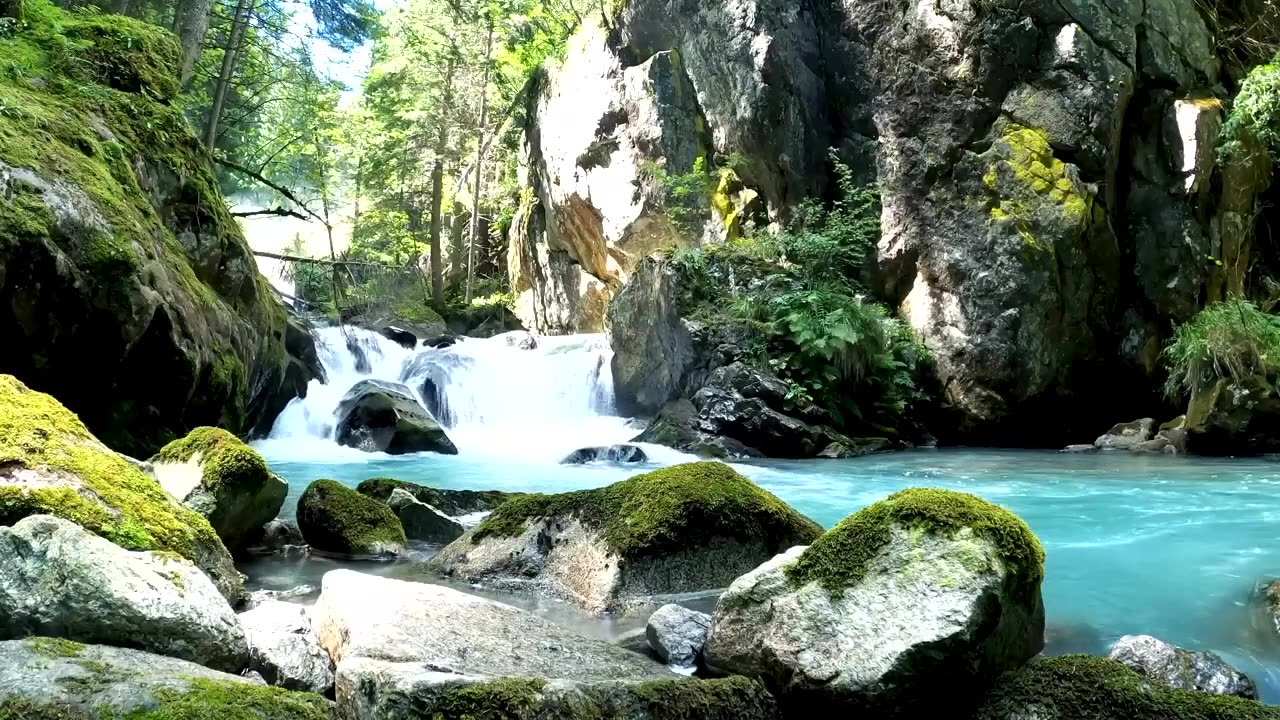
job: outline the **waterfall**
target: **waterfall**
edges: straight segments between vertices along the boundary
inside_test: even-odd
[[[349,389],[361,380],[375,379],[405,384],[438,420],[464,456],[555,462],[576,448],[625,442],[639,432],[629,420],[615,415],[609,346],[603,335],[540,337],[517,331],[487,339],[461,338],[452,347],[406,349],[377,333],[363,328],[327,328],[316,330],[317,351],[328,376],[327,384],[311,381],[306,397],[293,400],[277,419],[268,439],[257,444],[269,458],[314,461],[355,459],[369,454],[335,444],[336,406]]]

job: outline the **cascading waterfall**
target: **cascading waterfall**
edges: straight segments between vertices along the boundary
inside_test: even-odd
[[[316,331],[317,350],[329,382],[311,381],[306,398],[294,399],[276,421],[269,438],[259,444],[263,452],[274,459],[350,459],[368,454],[339,446],[333,441],[338,403],[351,387],[365,378],[405,384],[442,425],[463,455],[553,462],[579,447],[626,442],[638,432],[632,421],[615,415],[610,365],[611,351],[603,334],[539,338],[519,331],[485,339],[461,338],[453,347],[407,349],[375,332],[355,327],[329,328]]]

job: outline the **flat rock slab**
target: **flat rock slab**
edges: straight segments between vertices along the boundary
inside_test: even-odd
[[[578,681],[669,679],[674,675],[650,660],[611,644],[575,633],[526,611],[441,586],[387,579],[339,569],[326,574],[312,618],[322,646],[339,665],[348,657],[367,657],[396,662],[423,662],[438,671],[463,675],[494,676],[515,675],[542,678],[571,678]]]

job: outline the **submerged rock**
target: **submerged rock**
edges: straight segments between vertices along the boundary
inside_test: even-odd
[[[399,384],[375,380],[364,380],[352,387],[340,402],[336,414],[338,421],[335,439],[341,444],[372,452],[376,451],[399,454],[427,451],[449,454],[458,454],[456,448],[443,429],[418,402],[407,387]]]
[[[649,459],[642,449],[634,445],[620,444],[606,447],[601,446],[582,448],[574,451],[561,460],[559,464],[584,464],[592,462],[635,463],[643,463]]]
[[[261,686],[241,676],[214,671],[190,662],[127,649],[81,644],[60,639],[36,637],[24,640],[0,642],[0,717],[29,720],[102,720],[106,718],[135,718],[139,720],[176,720],[252,718],[256,720],[330,720],[333,704],[317,695]]]
[[[1218,720],[1258,720],[1280,718],[1280,710],[1247,699],[1173,689],[1143,675],[1115,660],[1081,655],[1067,655],[1034,660],[1023,668],[1006,674],[991,688],[974,716],[974,720],[1120,720],[1168,720],[1172,718],[1214,718]]]
[[[871,454],[888,451],[894,449],[894,444],[890,439],[879,437],[853,439],[851,443],[834,442],[826,446],[822,451],[818,453],[817,457],[827,459],[844,459],[860,457]]]
[[[794,547],[735,581],[718,601],[704,654],[709,667],[763,679],[788,707],[903,715],[946,708],[949,712],[1005,671],[1019,667],[1043,648],[1044,610],[1039,587],[1043,576],[1043,550],[1027,526],[1009,511],[970,495],[941,490],[915,489],[899,492],[849,517],[807,547]]]
[[[422,664],[436,671],[468,676],[566,678],[584,681],[661,679],[671,675],[659,665],[604,641],[589,638],[523,610],[438,585],[400,581],[342,570],[326,573],[312,619],[322,646],[338,666],[339,687],[349,660],[364,657],[400,663]]]
[[[1256,687],[1249,677],[1224,662],[1220,656],[1210,652],[1185,650],[1171,645],[1151,636],[1123,636],[1112,648],[1108,657],[1122,663],[1157,682],[1175,689],[1192,690],[1222,695],[1233,695],[1250,699],[1257,699]]]
[[[526,495],[499,506],[486,520],[440,552],[428,565],[450,576],[516,590],[535,590],[568,600],[592,612],[618,610],[651,595],[718,588],[785,548],[813,541],[821,532],[821,527],[722,463],[702,462],[663,468],[602,488],[555,495]]]
[[[310,484],[299,498],[296,512],[298,525],[305,539],[313,549],[347,555],[367,556],[402,555],[407,551],[407,541],[401,523],[389,507],[333,480],[321,479]]]
[[[676,604],[666,604],[650,615],[646,625],[646,636],[649,647],[668,665],[678,670],[692,672],[699,663],[711,624],[711,616]]]
[[[1094,444],[1097,448],[1107,450],[1115,449],[1122,450],[1136,450],[1153,438],[1154,419],[1150,418],[1143,418],[1132,422],[1120,423],[1114,426],[1106,433],[1098,438]]]
[[[426,663],[394,663],[367,658],[358,658],[344,662],[339,672],[337,698],[341,716],[350,720],[418,720],[422,718],[517,718],[533,720],[569,718],[607,718],[615,720],[779,720],[776,702],[759,682],[737,677],[718,680],[651,680],[644,682],[582,682],[524,677],[489,678],[436,672]]]
[[[392,492],[387,504],[395,512],[403,527],[407,538],[441,545],[449,543],[461,536],[464,530],[460,523],[431,506],[418,500],[407,491],[398,488]]]
[[[224,671],[238,672],[247,665],[248,653],[244,633],[230,606],[207,577],[190,562],[171,553],[129,552],[62,519],[42,515],[25,518],[9,529],[0,527],[0,639],[20,638],[34,634],[54,636],[76,641],[130,647],[179,658]]]
[[[232,563],[232,558],[207,520],[166,493],[155,479],[100,443],[71,412],[49,396],[29,389],[12,376],[0,375],[0,525],[12,525],[29,515],[46,514],[62,517],[124,548],[132,550],[163,550],[177,553],[193,562],[211,578],[223,596],[234,603],[241,596],[244,582]]]
[[[524,494],[500,491],[485,491],[438,489],[390,478],[371,478],[360,483],[357,488],[357,492],[386,503],[395,489],[401,489],[407,492],[421,502],[431,506],[452,517],[490,511],[512,498],[520,496]]]
[[[307,608],[291,603],[267,599],[239,616],[249,647],[249,669],[259,673],[268,684],[289,689],[325,694],[332,690],[334,679],[331,659],[319,644],[319,639],[312,626]]]
[[[270,553],[287,552],[296,548],[301,548],[305,549],[306,541],[295,521],[287,521],[276,519],[265,524],[258,533],[248,549],[252,551]]]
[[[203,426],[194,430],[182,439],[168,444],[152,459],[153,473],[164,489],[207,519],[229,550],[238,551],[266,524],[278,515],[288,492],[288,483],[270,472],[262,456],[225,430]]]

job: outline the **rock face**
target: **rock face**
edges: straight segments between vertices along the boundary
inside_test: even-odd
[[[648,460],[647,456],[642,449],[633,445],[622,444],[605,447],[601,446],[595,447],[581,448],[571,453],[561,460],[561,464],[584,464],[592,462],[633,463],[642,463]]]
[[[0,375],[0,525],[12,525],[28,515],[46,514],[64,518],[124,548],[132,550],[165,550],[187,557],[209,576],[223,596],[234,602],[242,594],[242,580],[223,544],[207,521],[165,492],[157,481],[123,457],[103,446],[71,412],[49,396],[29,389],[11,376]]]
[[[698,664],[711,626],[711,616],[674,604],[669,604],[661,607],[650,616],[646,625],[646,638],[651,649],[672,668],[692,672]]]
[[[144,458],[188,428],[211,424],[246,433],[266,420],[266,405],[277,401],[288,370],[285,310],[274,297],[221,194],[208,155],[172,99],[179,89],[173,73],[178,55],[173,36],[153,25],[114,16],[81,16],[50,9],[5,38],[0,56],[37,55],[14,45],[21,42],[44,48],[60,37],[75,38],[73,54],[63,64],[25,67],[23,75],[0,80],[0,94],[21,99],[28,112],[0,117],[0,177],[7,177],[0,213],[0,268],[0,336],[23,351],[3,353],[0,370],[61,399],[111,448]],[[72,98],[54,89],[68,82],[92,91]],[[38,52],[66,53],[65,45]],[[87,358],[92,358],[93,372],[83,370]]]
[[[297,507],[297,521],[304,538],[313,549],[346,555],[372,556],[399,555],[406,553],[407,541],[401,524],[389,507],[333,480],[321,479],[310,484],[299,499]]]
[[[682,399],[666,404],[657,414],[646,429],[633,440],[637,441],[660,444],[708,458],[729,459],[764,457],[761,452],[734,439],[715,435],[702,430],[697,408],[688,400]]]
[[[326,573],[312,619],[322,645],[337,665],[340,679],[349,659],[364,657],[400,663],[421,663],[437,671],[467,676],[560,678],[566,677],[584,681],[660,679],[672,677],[666,670],[638,655],[605,642],[584,637],[526,611],[440,586],[393,580],[342,570]]]
[[[164,489],[187,506],[206,517],[225,545],[234,552],[239,550],[269,522],[275,519],[283,505],[288,489],[288,483],[271,473],[261,455],[224,430],[208,427],[195,429],[183,439],[168,444],[152,459],[153,473]]]
[[[418,402],[407,387],[398,384],[374,380],[364,380],[352,387],[340,402],[336,414],[338,418],[336,440],[341,444],[372,452],[376,451],[398,454],[428,451],[446,454],[457,454],[457,450],[442,428]]]
[[[0,527],[0,638],[11,639],[34,635],[46,635],[84,642],[130,647],[188,660],[219,670],[238,672],[246,666],[248,658],[244,632],[227,602],[200,569],[175,555],[127,551],[64,520],[44,515],[25,518],[9,529]]]
[[[418,500],[408,492],[402,489],[396,489],[392,493],[387,503],[399,519],[407,538],[442,545],[449,543],[461,536],[465,530],[461,524],[432,506]]]
[[[261,720],[330,720],[333,705],[318,695],[291,692],[257,685],[243,677],[214,671],[190,662],[127,649],[81,644],[59,639],[37,637],[24,640],[0,642],[0,715],[5,717],[59,720],[96,720],[107,717],[170,718],[257,718]]]
[[[289,689],[324,694],[332,690],[334,679],[331,659],[320,646],[318,637],[311,625],[308,610],[300,605],[268,599],[238,617],[244,629],[249,649],[249,669],[259,673],[268,684]]]
[[[431,506],[452,517],[490,511],[512,498],[523,494],[498,491],[484,491],[437,489],[389,478],[371,478],[360,483],[357,488],[357,492],[385,503],[396,489],[404,490],[421,502]]]
[[[1280,451],[1280,443],[1276,439],[1280,434],[1280,399],[1269,396],[1271,391],[1246,385],[1234,385],[1223,379],[1211,385],[1197,390],[1191,399],[1185,421],[1186,442],[1189,452],[1205,455],[1255,455]]]
[[[1044,611],[1040,593],[1044,552],[1028,527],[1009,512],[972,496],[948,491],[919,489],[900,492],[845,519],[807,548],[795,547],[736,580],[718,601],[704,654],[709,667],[763,679],[787,706],[911,716],[922,711],[956,707],[991,683],[1000,673],[1019,667],[1043,648]]]
[[[1241,698],[1171,689],[1113,660],[1081,655],[1067,655],[1035,660],[1022,669],[1005,675],[996,684],[973,716],[975,720],[1016,720],[1030,718],[1041,720],[1076,720],[1083,718],[1098,720],[1163,720],[1176,717],[1245,720],[1280,717],[1275,708]]]
[[[1238,205],[1256,210],[1259,182],[1247,176],[1240,193],[1214,181],[1215,152],[1223,110],[1214,88],[1223,80],[1213,34],[1194,5],[1177,0],[1000,4],[977,0],[877,5],[823,0],[800,7],[778,0],[738,0],[710,9],[695,0],[637,0],[620,9],[607,34],[591,27],[577,33],[560,68],[548,73],[530,106],[525,158],[532,199],[518,213],[509,269],[527,324],[544,333],[596,328],[602,298],[623,296],[630,284],[652,285],[635,266],[641,239],[659,236],[650,162],[680,174],[698,154],[711,166],[735,157],[734,173],[758,198],[769,221],[784,221],[803,198],[830,195],[829,151],[879,189],[883,208],[874,290],[904,313],[932,351],[948,401],[959,412],[962,437],[1032,443],[1091,432],[1100,400],[1121,411],[1157,404],[1160,347],[1172,323],[1188,319],[1204,297],[1219,297],[1241,254]],[[648,361],[631,354],[635,376],[652,373],[657,396],[679,365],[677,352]],[[666,324],[662,305],[645,301],[655,325]],[[703,219],[723,224],[713,195]],[[1221,269],[1196,259],[1223,254]],[[615,334],[625,354],[633,338]],[[671,396],[644,403],[654,412]]]
[[[611,364],[619,410],[625,414],[654,412],[670,401],[690,395],[696,390],[690,376],[699,363],[698,351],[686,322],[681,316],[676,305],[678,276],[663,259],[656,258],[640,264],[634,276],[609,305],[608,325],[610,345],[614,352]]]
[[[1113,647],[1108,657],[1122,663],[1154,681],[1175,689],[1199,691],[1222,695],[1233,695],[1250,699],[1257,699],[1256,687],[1250,678],[1227,664],[1215,653],[1191,651],[1176,647],[1150,636],[1123,636]]]
[[[619,610],[652,595],[722,588],[736,577],[785,548],[810,542],[821,533],[820,527],[722,463],[706,462],[668,467],[601,488],[556,495],[527,495],[500,506],[482,523],[442,550],[428,565],[452,577],[517,590],[532,590],[570,601],[592,612]]]

